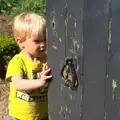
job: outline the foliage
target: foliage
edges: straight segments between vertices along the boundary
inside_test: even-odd
[[[4,62],[5,67],[7,67],[7,64],[12,57],[17,53],[18,53],[18,47],[15,41],[16,40],[14,40],[5,34],[0,34],[0,57],[1,61],[5,61]]]
[[[46,0],[0,0],[0,13],[7,13],[11,15],[15,15],[21,13],[21,12],[30,11],[38,13],[41,15],[45,16],[46,12],[46,8],[45,10],[46,6]]]
[[[0,0],[0,13],[11,13],[16,7],[17,9],[17,7],[20,3],[20,1],[18,0]]]
[[[9,14],[7,15],[10,16],[10,20],[8,24],[11,25],[12,20],[14,17],[15,16],[20,13],[28,11],[34,12],[39,14],[43,16],[47,15],[46,14],[46,0],[0,0],[0,15],[1,13],[5,14]],[[8,62],[14,55],[15,54],[18,52],[18,47],[13,39],[14,38],[11,38],[7,35],[5,34],[1,34],[0,32],[0,69],[1,67],[0,72],[0,78],[2,74],[4,78],[4,75],[3,75],[6,71],[6,69],[3,69],[7,67]]]

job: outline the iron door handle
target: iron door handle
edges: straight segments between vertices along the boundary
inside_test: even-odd
[[[76,90],[78,86],[78,80],[76,72],[76,66],[74,60],[71,58],[67,58],[65,61],[65,63],[62,68],[61,73],[62,78],[65,80],[65,86],[69,87],[71,90]]]

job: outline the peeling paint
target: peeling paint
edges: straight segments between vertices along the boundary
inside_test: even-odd
[[[56,45],[52,45],[52,47],[54,50],[58,50],[57,46]]]
[[[48,28],[46,28],[46,40],[48,40]]]
[[[112,80],[112,89],[113,87],[112,92],[112,98],[113,102],[114,100],[115,94],[114,96],[115,92],[116,87],[117,89],[117,84],[116,80]]]
[[[75,21],[74,26],[75,29],[77,25],[77,24]]]
[[[73,98],[72,94],[70,95],[69,95],[71,102],[73,99]]]
[[[65,31],[67,37],[68,32],[68,15],[67,13],[65,19],[64,23],[66,28],[65,27],[66,33]]]
[[[106,112],[104,112],[104,120],[106,120]]]
[[[110,75],[106,74],[106,78],[108,78],[108,76]]]
[[[108,53],[110,51],[111,45],[111,32],[112,20],[109,20],[108,27]]]
[[[74,49],[68,49],[71,53],[76,54],[76,53]]]
[[[48,110],[48,116],[49,120],[53,120],[52,119],[50,112]]]
[[[117,84],[116,80],[112,80],[112,87],[113,89],[117,88]]]
[[[59,41],[62,42],[62,40],[59,36]]]
[[[56,40],[58,40],[59,41],[55,44],[53,45],[52,46],[53,49],[58,50],[58,49],[56,44],[58,44],[59,47],[59,42],[61,42],[65,40],[65,49],[65,53],[63,53],[65,57],[68,55],[69,51],[71,56],[75,54],[75,55],[80,53],[77,53],[80,51],[82,56],[83,56],[83,44],[84,40],[83,35],[84,30],[83,32],[84,25],[83,27],[82,24],[77,15],[75,19],[71,14],[67,14],[70,12],[66,10],[68,6],[66,3],[62,9],[65,9],[64,10],[62,15],[60,12],[58,16],[55,16],[55,14],[53,14],[51,22],[51,26],[53,31],[52,30],[54,37],[58,38]],[[72,92],[74,94],[70,94],[70,91],[67,89],[64,88],[66,87],[62,84],[59,85],[61,85],[59,89],[60,89],[61,97],[65,97],[60,101],[59,110],[57,112],[60,114],[58,115],[64,116],[64,119],[68,118],[70,113],[74,111],[72,111],[71,110],[75,109],[73,108],[74,104],[71,104],[71,106],[67,106],[66,102],[71,103],[73,103],[77,101],[78,103],[77,99],[78,99],[77,95]],[[82,81],[82,85],[80,87],[80,93],[79,93],[81,96],[79,103],[80,103],[79,107],[80,111],[79,113],[82,120],[83,112],[84,112],[83,109],[84,105],[83,107],[84,100],[83,102],[84,87],[83,89],[84,85],[83,86],[84,81],[82,79],[80,82]],[[108,43],[106,47],[108,52],[108,56],[110,54],[111,44],[111,32],[112,20],[110,17],[108,21]],[[117,89],[117,84],[116,80],[112,80],[112,84],[113,94],[112,98],[114,101],[114,95],[116,87]],[[61,34],[58,32],[57,34],[57,30],[59,31],[59,28],[57,27],[61,27],[60,29],[60,33],[62,29],[65,29],[65,35],[64,37],[64,33],[62,37],[58,36]],[[92,15],[97,16],[102,14],[104,14],[99,11],[92,11]],[[64,21],[63,22],[64,26],[60,26],[56,23],[62,22],[60,20],[59,22],[59,17],[63,17]],[[84,66],[81,65],[82,64],[81,61],[82,61],[80,57],[80,69],[80,70],[83,69]],[[105,113],[103,109],[104,115],[104,120],[106,120],[106,111]],[[65,94],[67,94],[67,97],[68,101],[64,98],[66,97]],[[68,31],[69,27],[71,28],[69,33],[69,31]],[[69,46],[72,48],[67,48],[67,46]],[[108,78],[108,74],[107,73],[106,78]],[[73,109],[69,109],[69,107],[72,107]],[[82,15],[83,15],[83,11],[82,12],[81,11]],[[79,50],[79,51],[76,52],[76,50]],[[88,13],[90,12],[91,15],[91,13],[89,10]],[[81,40],[82,38],[82,42],[81,44]],[[71,9],[70,7],[68,10]],[[77,14],[72,13],[75,15]],[[57,9],[60,10],[62,10],[61,9]],[[75,28],[79,27],[78,28],[78,29]],[[62,102],[65,101],[65,103]],[[69,42],[70,39],[70,44]],[[68,2],[67,0],[66,2]],[[77,17],[77,21],[76,19]],[[82,22],[84,22],[83,20]],[[80,30],[79,28],[80,26]],[[79,33],[80,31],[80,35]],[[63,83],[63,81],[61,82]],[[79,92],[78,90],[77,92]],[[81,17],[80,19],[81,20]],[[65,39],[64,38],[65,36]],[[98,42],[99,44],[99,41]],[[71,54],[72,53],[74,54]],[[81,87],[82,86],[82,89]],[[66,93],[67,92],[69,93]],[[75,95],[77,96],[74,96]],[[61,105],[62,104],[64,105]]]
[[[48,116],[49,120],[53,120],[52,119],[49,113]]]
[[[64,23],[66,27],[68,24],[68,18],[69,20],[68,15],[67,13],[66,15]]]
[[[71,95],[69,95],[69,97],[71,101],[75,100],[75,95],[74,97],[71,93]]]
[[[69,16],[71,20],[72,18],[75,22],[76,20],[75,16],[74,18],[71,14]]]
[[[109,14],[108,18],[109,16],[108,21],[108,58],[110,55],[111,44],[112,40],[111,42],[112,38],[111,40],[112,27],[112,0],[110,0],[109,5],[109,12],[108,10]]]
[[[58,38],[58,34],[55,30],[53,33],[56,38]]]
[[[61,84],[61,92],[63,90],[64,86],[65,85]]]
[[[68,108],[67,104],[63,104],[65,105],[61,105],[60,108],[59,114],[62,115],[63,115],[64,119],[67,119],[67,115],[70,114],[71,114],[71,109]]]
[[[74,39],[73,40],[73,44],[74,50],[78,50],[80,48],[78,40]]]
[[[68,113],[71,114],[71,109],[69,109]]]

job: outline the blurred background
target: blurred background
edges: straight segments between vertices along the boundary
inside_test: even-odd
[[[28,11],[34,12],[39,14],[45,17],[46,13],[46,0],[0,0],[0,120],[7,120],[8,112],[8,102],[9,88],[9,84],[5,82],[5,77],[7,66],[7,65],[9,61],[15,54],[19,52],[19,49],[13,37],[12,32],[12,23],[14,16],[15,16],[20,13]]]

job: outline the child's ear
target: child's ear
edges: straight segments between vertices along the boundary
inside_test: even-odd
[[[16,37],[16,42],[18,45],[21,41],[20,37]]]
[[[22,49],[24,48],[24,43],[21,39],[20,37],[16,37],[16,42],[19,46],[21,50]]]

